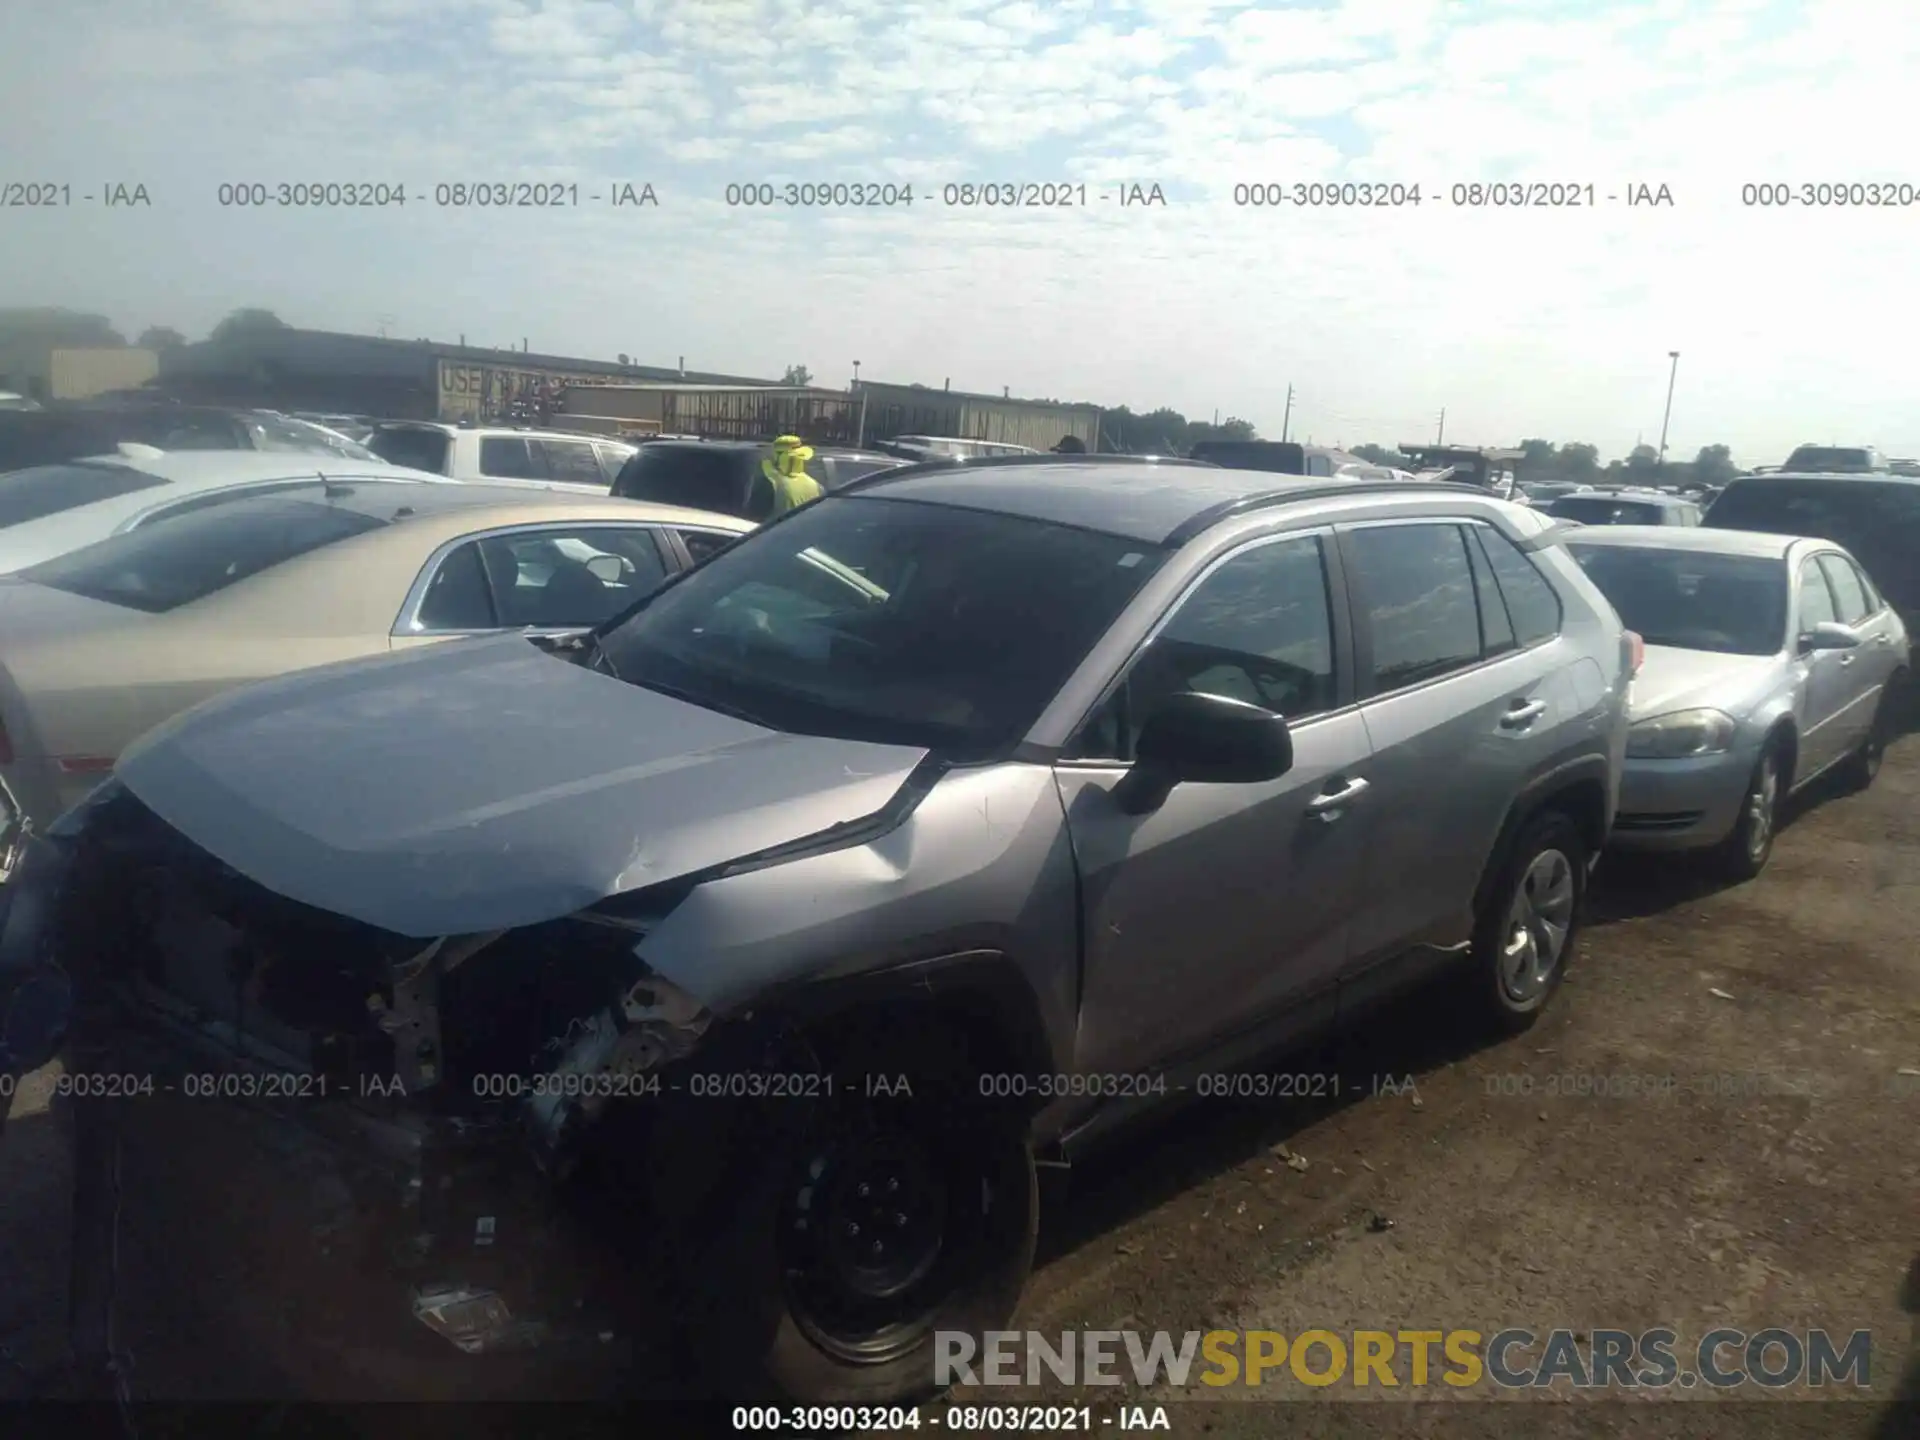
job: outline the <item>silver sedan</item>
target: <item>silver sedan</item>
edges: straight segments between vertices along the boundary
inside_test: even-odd
[[[1910,670],[1910,642],[1904,624],[1854,558],[1831,541],[1704,528],[1615,526],[1580,530],[1566,546],[1646,646],[1630,699],[1631,731],[1612,843],[1617,848],[1695,850],[1723,873],[1739,880],[1757,875],[1770,857],[1780,802],[1827,772],[1842,768],[1856,788],[1870,784],[1877,773],[1898,709],[1886,697],[1903,689]]]

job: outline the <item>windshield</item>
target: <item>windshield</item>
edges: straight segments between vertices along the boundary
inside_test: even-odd
[[[1788,580],[1784,559],[1711,554],[1679,549],[1584,544],[1570,539],[1566,547],[1617,611],[1625,627],[1641,635],[1646,644],[1740,655],[1772,655],[1786,644]]]
[[[164,479],[127,466],[111,464],[40,465],[0,474],[0,530],[102,501],[166,485]]]
[[[1851,551],[1890,600],[1904,610],[1920,606],[1920,485],[1875,480],[1827,481],[1767,477],[1742,480],[1728,487],[1713,503],[1704,522],[1708,527],[1807,536],[1829,540]]]
[[[247,423],[255,448],[261,451],[334,454],[360,460],[379,459],[373,452],[342,435],[291,417],[261,414],[250,416]]]
[[[347,537],[382,527],[386,522],[363,513],[311,501],[277,497],[235,501],[218,508],[189,513],[122,533],[20,572],[22,579],[80,596],[150,613],[162,613],[209,596],[253,575]]]
[[[1160,563],[1161,556],[1136,542],[1019,517],[857,495],[822,500],[721,552],[668,588],[602,638],[606,665],[617,677],[779,730],[927,747],[962,761],[1001,755],[1024,735],[1076,666]]]
[[[1863,471],[1877,468],[1875,455],[1871,450],[1857,447],[1829,447],[1805,446],[1795,450],[1789,458],[1784,468],[1791,470],[1832,471]]]
[[[428,428],[396,427],[375,430],[366,443],[375,456],[390,463],[438,474],[445,474],[450,438],[444,431]]]
[[[1551,515],[1585,524],[1608,525],[1657,525],[1663,523],[1664,507],[1650,502],[1624,501],[1608,497],[1585,497],[1563,496],[1554,500],[1546,508]]]

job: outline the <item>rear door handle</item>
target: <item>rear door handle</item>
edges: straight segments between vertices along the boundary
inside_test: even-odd
[[[1547,706],[1544,700],[1534,700],[1525,702],[1517,702],[1504,714],[1499,722],[1502,728],[1513,730],[1525,728],[1546,712]]]
[[[1367,780],[1357,777],[1348,780],[1338,789],[1324,791],[1308,802],[1308,810],[1330,821],[1337,818],[1343,808],[1370,788]]]

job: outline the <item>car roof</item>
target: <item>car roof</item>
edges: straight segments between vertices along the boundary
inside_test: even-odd
[[[1743,486],[1753,482],[1810,481],[1838,484],[1878,484],[1909,487],[1920,485],[1920,476],[1908,475],[1887,471],[1860,472],[1856,471],[1797,471],[1776,470],[1734,477],[1726,487]]]
[[[1569,527],[1562,536],[1567,545],[1596,545],[1632,548],[1655,548],[1773,559],[1784,558],[1794,546],[1807,543],[1809,538],[1763,532],[1701,527],[1604,525]],[[1825,548],[1832,542],[1816,541]]]
[[[426,472],[385,464],[377,460],[359,460],[307,452],[239,450],[177,450],[136,455],[108,454],[52,463],[47,468],[66,466],[109,467],[134,470],[183,487],[217,488],[221,485],[313,477],[428,481],[438,484],[458,483]]]
[[[444,526],[451,534],[492,526],[568,519],[625,521],[640,524],[714,524],[743,532],[754,527],[750,522],[683,507],[609,497],[606,493],[525,485],[513,486],[478,483],[432,484],[374,479],[316,482],[313,489],[233,499],[233,513],[280,504],[290,498],[321,502],[388,521],[407,520],[410,528]]]
[[[861,477],[834,494],[914,501],[1007,514],[1099,532],[1155,545],[1183,544],[1191,532],[1244,507],[1344,495],[1429,495],[1457,488],[1429,482],[1376,482],[1231,469],[1199,461],[1152,457],[1114,456],[1057,457],[1050,455],[983,459],[964,465],[914,465]]]

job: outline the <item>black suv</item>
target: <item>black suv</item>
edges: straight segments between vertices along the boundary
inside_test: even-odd
[[[612,496],[688,507],[761,522],[773,514],[774,492],[762,469],[762,461],[773,454],[771,442],[708,440],[653,440],[642,443],[613,483]],[[907,463],[888,454],[841,447],[818,447],[807,464],[808,473],[827,491],[838,490],[858,477]]]
[[[1920,479],[1881,472],[1844,473],[1803,473],[1778,472],[1736,477],[1712,503],[1702,523],[1709,527],[1815,537],[1842,545],[1856,557],[1905,622],[1910,634],[1920,634]]]

